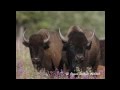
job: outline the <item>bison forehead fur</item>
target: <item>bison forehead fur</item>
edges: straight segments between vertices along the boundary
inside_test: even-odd
[[[35,34],[36,35],[32,35],[29,40],[30,45],[35,46],[42,45],[43,43],[43,38],[44,40],[43,36]]]
[[[74,44],[74,45],[83,46],[87,44],[88,42],[88,41],[85,36],[84,33],[76,31],[71,32],[68,36],[69,38],[68,42]]]

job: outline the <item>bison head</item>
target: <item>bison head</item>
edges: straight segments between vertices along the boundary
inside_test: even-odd
[[[50,48],[49,47],[48,42],[50,38],[49,32],[47,35],[49,37],[46,39],[45,40],[41,34],[34,34],[30,36],[29,40],[26,39],[24,35],[25,35],[25,31],[23,35],[23,41],[24,39],[23,44],[27,47],[29,47],[31,59],[32,59],[32,62],[34,66],[37,70],[40,70],[41,66],[41,64],[44,54],[44,49]]]
[[[73,27],[72,29],[73,29],[69,34],[67,37],[64,37],[61,33],[59,28],[59,33],[62,40],[64,44],[64,45],[63,49],[66,50],[66,53],[69,65],[70,71],[73,72],[75,71],[77,64],[80,68],[83,64],[84,65],[85,60],[86,62],[85,55],[86,50],[89,50],[91,48],[92,40],[92,39],[94,35],[94,31],[92,35],[88,40],[86,37],[84,33],[80,30],[79,29],[81,28],[77,27]]]

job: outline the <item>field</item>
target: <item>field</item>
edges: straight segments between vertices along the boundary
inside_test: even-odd
[[[23,46],[22,41],[19,37],[16,41],[16,79],[104,79],[105,77],[105,70],[101,69],[101,66],[99,72],[101,73],[97,73],[100,74],[100,75],[96,77],[96,75],[90,75],[91,71],[88,67],[88,69],[86,73],[87,73],[86,75],[84,71],[84,73],[82,72],[79,71],[78,75],[76,76],[78,77],[74,77],[77,75],[71,74],[69,78],[67,74],[67,72],[60,72],[57,70],[56,70],[53,72],[49,72],[49,75],[48,72],[43,69],[39,72],[36,71],[33,66],[31,61],[29,52],[29,48],[25,48],[27,47]],[[80,74],[82,73],[82,75]]]
[[[54,72],[50,72],[46,71],[43,69],[39,72],[36,71],[33,66],[31,60],[29,52],[29,48],[26,48],[22,43],[22,35],[25,28],[26,28],[27,31],[25,36],[28,38],[34,33],[38,31],[42,28],[46,28],[50,31],[58,31],[58,29],[59,27],[64,36],[67,32],[70,26],[77,25],[81,27],[82,28],[88,29],[93,31],[94,28],[95,32],[95,33],[98,38],[105,38],[105,11],[16,11],[16,79],[105,79],[105,69],[103,66],[99,66],[98,69],[100,76],[99,74],[96,78],[96,75],[91,75],[92,72],[91,71],[89,67],[87,71],[88,72],[82,72],[78,69],[79,75],[77,75],[71,74],[69,78],[68,77],[67,72],[61,72],[61,73],[56,70]],[[87,73],[86,75],[83,73]],[[83,74],[85,75],[80,75]],[[78,77],[75,77],[76,76]]]

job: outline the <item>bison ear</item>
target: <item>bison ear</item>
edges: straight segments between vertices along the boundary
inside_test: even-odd
[[[24,41],[23,44],[24,45],[27,47],[29,47],[29,43]]]
[[[63,46],[63,51],[66,51],[68,46],[68,43],[65,43],[64,41]]]
[[[49,42],[45,43],[44,42],[43,47],[44,49],[48,49],[49,47]]]
[[[86,48],[86,49],[90,50],[92,44],[92,40],[91,42],[88,42]]]

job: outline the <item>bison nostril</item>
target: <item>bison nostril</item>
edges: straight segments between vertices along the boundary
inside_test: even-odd
[[[75,60],[76,58],[76,61],[80,60],[84,60],[84,57],[80,55],[76,55]]]
[[[80,60],[84,60],[84,57],[80,57]]]

